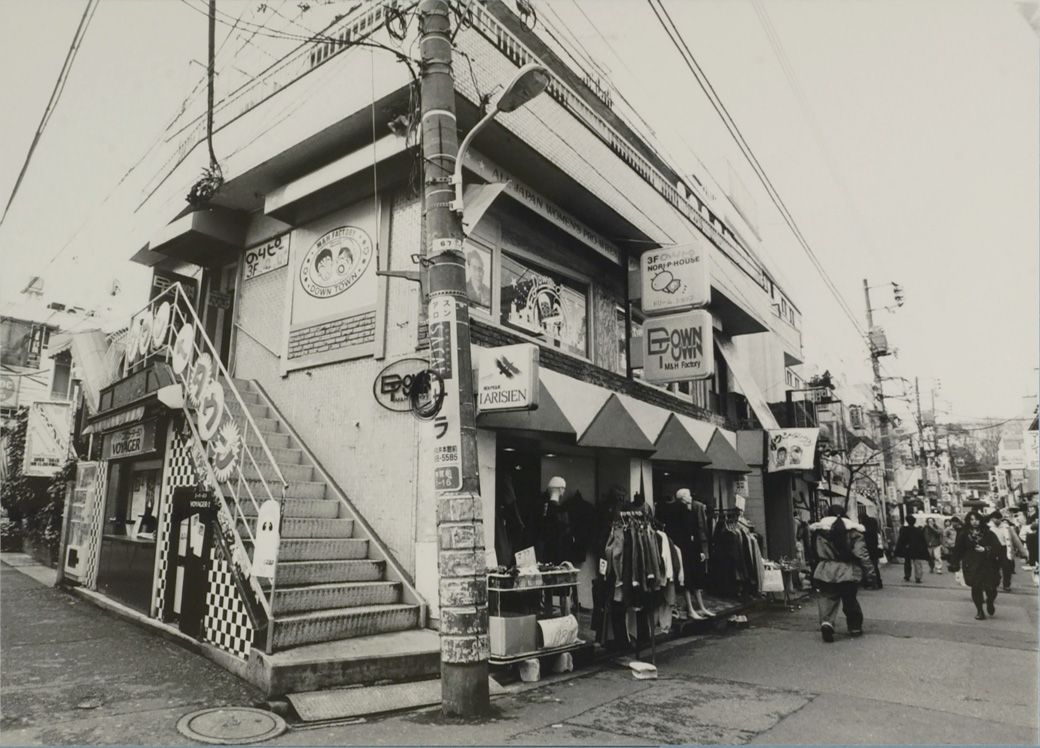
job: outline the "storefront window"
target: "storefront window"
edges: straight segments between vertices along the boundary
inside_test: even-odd
[[[548,271],[533,268],[503,254],[501,259],[500,300],[501,322],[527,335],[540,339],[570,354],[584,357],[588,356],[587,326],[588,310],[588,289]]]
[[[492,308],[492,265],[493,255],[491,250],[475,243],[467,241],[464,249],[466,261],[467,294],[471,305],[489,314]]]

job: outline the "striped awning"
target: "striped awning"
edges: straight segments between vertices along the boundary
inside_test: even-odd
[[[737,451],[720,429],[716,428],[707,448],[706,452],[711,461],[709,469],[717,471],[748,473],[752,470],[741,457]]]
[[[656,448],[616,394],[611,394],[597,414],[578,440],[578,445],[588,447],[653,453]]]
[[[656,451],[650,459],[657,461],[684,462],[706,465],[710,463],[711,459],[686,428],[675,414],[671,414],[659,434],[655,442]]]
[[[573,427],[544,383],[539,381],[538,406],[536,410],[479,414],[477,421],[479,428],[497,430],[509,430],[552,433],[573,439],[577,437]]]

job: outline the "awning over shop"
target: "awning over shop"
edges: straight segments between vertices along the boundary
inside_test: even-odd
[[[766,464],[765,451],[765,433],[761,430],[742,430],[737,432],[737,451],[741,458],[750,466],[762,466]]]
[[[704,450],[697,442],[675,414],[671,414],[666,421],[655,442],[656,451],[651,459],[657,461],[684,462],[707,465],[712,461]]]
[[[833,484],[830,486],[824,483],[817,486],[817,493],[822,496],[829,497],[848,498],[848,494],[847,489],[839,484]]]
[[[616,394],[611,394],[598,413],[578,439],[578,445],[593,448],[627,450],[653,453],[656,448],[643,431]]]
[[[716,428],[706,451],[707,456],[711,459],[711,463],[708,467],[712,470],[721,471],[747,473],[752,471],[720,429]]]
[[[725,362],[747,400],[752,410],[764,429],[779,429],[780,427],[766,399],[751,372],[729,338],[718,335],[715,338],[715,343]]]
[[[99,411],[100,391],[118,378],[118,361],[107,357],[108,343],[105,333],[97,330],[63,334],[51,343],[51,356],[65,350],[69,351],[76,368],[77,376],[81,382],[89,409],[93,414]]]
[[[513,430],[551,433],[576,438],[576,433],[544,382],[539,381],[538,409],[528,411],[523,411],[479,414],[477,423],[480,428],[499,430]]]
[[[188,212],[167,224],[149,244],[150,250],[178,260],[204,266],[234,259],[241,250],[245,236],[247,218],[244,213],[218,207],[209,207]]]

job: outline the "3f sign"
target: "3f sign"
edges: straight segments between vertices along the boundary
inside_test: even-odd
[[[705,379],[714,375],[714,361],[713,326],[711,314],[703,309],[677,314],[648,318],[645,324],[643,359],[645,380],[654,383],[666,383]]]

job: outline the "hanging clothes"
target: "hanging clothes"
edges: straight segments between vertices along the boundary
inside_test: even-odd
[[[520,515],[512,479],[506,475],[500,475],[497,480],[496,495],[495,547],[498,563],[507,568],[514,566],[514,553],[528,546],[526,542],[526,527]]]

